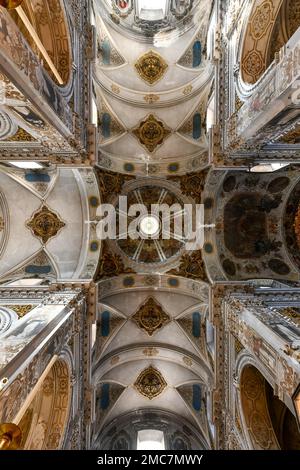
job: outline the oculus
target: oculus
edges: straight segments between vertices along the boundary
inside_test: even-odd
[[[65,226],[65,223],[60,220],[59,217],[46,206],[42,206],[42,207],[38,212],[34,214],[31,220],[27,223],[27,227],[32,230],[34,235],[42,240],[43,244],[46,244],[49,240],[51,238],[57,235],[60,230]]]
[[[164,311],[160,305],[156,302],[154,298],[150,297],[139,309],[133,316],[132,319],[135,321],[139,328],[143,329],[150,337],[158,330],[170,322],[170,318]]]
[[[151,153],[155,151],[158,146],[162,144],[167,137],[171,134],[171,130],[165,126],[163,122],[157,119],[154,115],[150,114],[150,115],[141,122],[140,122],[139,126],[133,129],[132,132],[143,146]]]
[[[149,85],[153,85],[161,79],[162,79],[165,74],[167,69],[168,69],[168,65],[164,59],[157,53],[153,51],[149,51],[137,60],[135,64],[135,68],[141,79],[148,83]]]
[[[161,394],[167,386],[167,384],[162,375],[158,370],[151,366],[141,372],[134,385],[138,392],[142,395],[146,397],[151,400],[155,398]]]

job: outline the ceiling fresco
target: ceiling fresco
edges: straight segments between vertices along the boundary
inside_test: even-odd
[[[21,427],[23,449],[58,449],[129,450],[137,448],[142,431],[163,434],[165,448],[178,451],[214,449],[258,449],[298,447],[294,405],[299,397],[300,176],[298,162],[300,154],[299,82],[300,78],[300,3],[289,0],[48,0],[24,0],[13,10],[0,3],[0,417]]]

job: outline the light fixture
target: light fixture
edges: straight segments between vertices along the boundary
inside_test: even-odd
[[[37,162],[29,161],[10,161],[9,164],[16,167],[23,169],[42,169],[43,167],[43,165]]]
[[[13,423],[5,423],[0,425],[0,450],[15,450],[19,448],[21,443],[22,437],[22,432],[20,428],[16,425]]]
[[[12,9],[14,9],[18,7],[22,4],[23,0],[0,0],[0,6],[1,6],[9,10]]]
[[[300,433],[300,384],[299,384],[292,398],[294,407],[295,410],[297,423],[299,431]]]
[[[148,237],[150,238],[155,236],[158,235],[160,228],[160,224],[159,220],[156,216],[148,215],[143,217],[140,223],[140,230],[143,236]]]

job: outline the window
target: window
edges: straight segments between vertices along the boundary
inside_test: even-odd
[[[143,430],[138,432],[137,445],[137,450],[165,450],[164,433],[161,431],[157,430],[153,430],[149,429],[151,430]]]
[[[10,161],[9,164],[16,167],[23,169],[39,169],[43,168],[43,164],[42,166],[40,163],[32,161],[14,161],[16,162]]]
[[[138,15],[140,19],[151,21],[155,21],[163,19],[166,15],[167,11],[167,0],[138,0]]]

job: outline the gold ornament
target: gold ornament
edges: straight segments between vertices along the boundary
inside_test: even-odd
[[[1,6],[9,10],[12,9],[14,9],[20,6],[23,1],[24,0],[0,0],[0,6]]]
[[[151,366],[141,372],[134,385],[138,392],[144,396],[151,400],[152,399],[160,395],[167,386],[167,384],[162,375],[158,370]]]
[[[36,237],[41,238],[44,244],[48,242],[50,238],[56,236],[59,231],[65,226],[65,223],[60,220],[58,216],[47,207],[43,206],[32,218],[27,224],[27,227],[31,229]]]
[[[163,77],[165,73],[168,68],[168,65],[162,57],[157,53],[153,51],[149,51],[141,57],[138,60],[135,64],[135,68],[141,79],[145,81],[149,84],[152,85],[158,81]]]
[[[19,427],[16,425],[12,423],[5,423],[0,425],[0,450],[14,450],[18,449],[21,443],[22,437],[22,433]]]
[[[133,316],[132,319],[137,323],[138,327],[144,330],[150,337],[155,332],[170,322],[170,318],[164,311],[160,305],[156,302],[154,298],[150,297],[139,309]]]
[[[4,307],[12,310],[16,312],[19,318],[22,318],[30,312],[34,307],[33,305],[5,305]]]
[[[150,105],[150,104],[154,104],[156,102],[160,100],[160,96],[158,95],[153,94],[149,94],[144,96],[144,100]]]
[[[7,141],[16,142],[31,142],[36,141],[36,139],[24,129],[19,127],[17,131],[13,136],[8,139],[7,140]]]
[[[146,147],[149,152],[154,152],[157,147],[162,144],[165,139],[171,134],[171,130],[165,126],[163,122],[157,119],[154,115],[150,114],[147,118],[140,123],[139,126],[133,129],[132,132],[135,135],[142,145]]]

